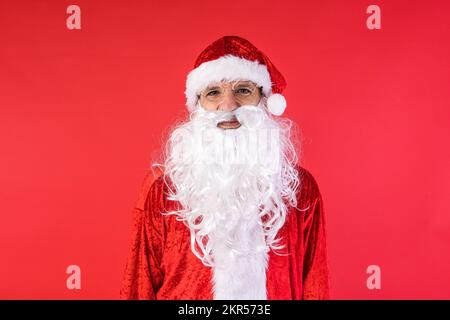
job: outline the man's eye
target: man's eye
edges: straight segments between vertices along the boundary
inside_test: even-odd
[[[251,92],[252,91],[246,88],[241,88],[237,90],[238,93],[243,94],[250,94]]]
[[[207,96],[213,96],[218,94],[218,91],[216,90],[211,90],[213,91],[209,91],[207,94]]]

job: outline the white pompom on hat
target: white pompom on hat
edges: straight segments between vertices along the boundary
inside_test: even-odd
[[[193,111],[196,107],[200,92],[206,88],[211,82],[242,80],[248,80],[255,83],[262,88],[263,93],[267,98],[267,107],[270,112],[277,116],[282,115],[286,107],[286,100],[281,93],[286,86],[286,82],[284,78],[265,54],[259,50],[247,40],[237,36],[224,36],[214,42],[205,49],[196,60],[193,70],[187,75],[185,95],[187,100],[186,104],[189,111]]]

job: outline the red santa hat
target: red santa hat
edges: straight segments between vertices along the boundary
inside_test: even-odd
[[[262,88],[262,92],[267,98],[267,106],[269,111],[273,114],[278,116],[282,114],[286,107],[286,100],[281,94],[282,90],[286,87],[286,82],[284,78],[267,56],[247,40],[237,36],[225,36],[210,44],[207,48],[201,52],[194,65],[194,69],[190,71],[187,77],[185,94],[187,99],[187,106],[189,111],[193,111],[196,106],[200,92],[206,88],[212,82],[240,80],[249,80],[255,83]]]

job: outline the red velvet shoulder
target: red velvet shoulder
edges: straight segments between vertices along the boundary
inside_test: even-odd
[[[317,199],[321,197],[321,195],[318,184],[316,180],[312,174],[306,169],[300,166],[297,169],[299,174],[300,186],[298,193],[298,209],[304,209],[313,204]]]
[[[143,182],[142,182],[141,186],[135,206],[136,209],[144,210],[145,206],[149,193],[150,189],[152,186],[162,175],[161,169],[153,169],[151,168],[146,171]]]

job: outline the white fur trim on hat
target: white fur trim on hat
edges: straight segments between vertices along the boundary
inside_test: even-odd
[[[232,55],[226,55],[215,60],[205,62],[190,72],[187,77],[185,94],[187,100],[186,104],[190,112],[193,111],[197,103],[198,94],[207,87],[210,83],[225,80],[230,81],[242,79],[251,81],[262,87],[264,95],[269,96],[271,93],[271,82],[270,75],[265,65],[260,63],[257,61],[252,61]]]

